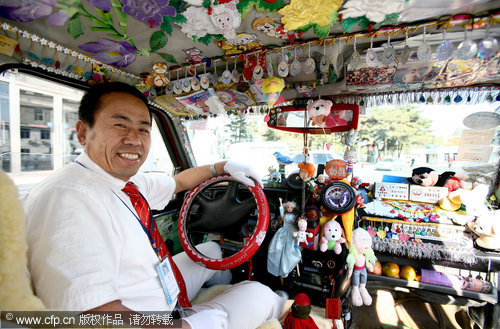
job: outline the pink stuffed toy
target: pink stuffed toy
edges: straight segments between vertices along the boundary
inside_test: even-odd
[[[315,125],[319,127],[328,127],[327,120],[329,117],[332,105],[333,105],[332,101],[321,99],[319,99],[307,105],[307,109],[310,120],[312,120],[312,125]]]
[[[333,249],[336,254],[340,254],[342,249],[341,244],[346,242],[345,238],[342,235],[342,229],[339,223],[335,220],[331,220],[324,224],[323,229],[323,237],[321,238],[321,242],[319,247],[320,251],[324,252],[327,250],[331,250]]]

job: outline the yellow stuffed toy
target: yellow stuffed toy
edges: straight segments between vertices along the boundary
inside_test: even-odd
[[[45,307],[41,300],[34,295],[27,270],[27,245],[25,239],[25,221],[23,209],[19,199],[18,192],[12,181],[4,172],[0,171],[0,277],[0,310],[31,311],[37,311],[44,310]]]
[[[256,86],[261,88],[264,94],[264,102],[265,100],[269,106],[277,105],[285,101],[282,95],[280,95],[281,91],[285,88],[285,83],[282,78],[274,77],[267,77],[269,78],[259,79],[254,82]]]

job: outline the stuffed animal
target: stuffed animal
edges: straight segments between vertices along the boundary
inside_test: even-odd
[[[276,105],[282,103],[284,99],[280,92],[285,88],[285,83],[282,78],[274,77],[267,77],[269,78],[259,79],[255,81],[255,85],[261,88],[264,94],[264,100],[270,105]]]
[[[463,187],[462,183],[459,176],[455,176],[455,172],[447,171],[440,175],[432,169],[427,167],[418,167],[413,169],[412,176],[408,179],[409,183],[429,187],[427,186],[447,187],[449,192],[452,192]]]
[[[369,233],[364,228],[359,227],[352,231],[352,242],[349,248],[349,253],[346,260],[348,267],[348,276],[352,278],[351,302],[352,301],[352,306],[371,305],[372,299],[366,288],[367,276],[367,269],[372,271],[377,260],[371,247],[372,245],[372,239]]]
[[[347,171],[350,175],[353,172],[354,164],[357,163],[357,152],[353,149],[351,149],[347,148],[344,154],[344,159],[347,163]]]
[[[147,78],[147,83],[150,85],[154,87],[162,87],[166,85],[170,82],[168,78],[166,77],[165,73],[167,72],[168,68],[167,64],[165,63],[154,63],[153,66],[153,71]]]
[[[283,329],[319,329],[310,315],[311,310],[311,306],[309,297],[304,293],[298,293],[295,298],[290,311],[286,316],[283,325]]]
[[[490,211],[477,217],[477,219],[468,223],[468,227],[475,233],[479,236],[475,241],[477,245],[483,248],[494,250],[500,250],[500,239],[497,234],[500,233],[500,221],[497,219],[500,218],[500,211],[496,211]]]
[[[345,238],[342,235],[342,229],[339,223],[332,219],[326,223],[323,227],[323,235],[321,239],[320,248],[319,246],[320,251],[324,252],[327,250],[331,250],[333,249],[336,254],[340,254],[342,249],[341,244],[346,242]]]
[[[327,118],[329,117],[332,105],[333,105],[332,101],[327,100],[323,99],[319,99],[307,105],[307,109],[309,118],[312,122],[313,127],[315,125],[319,127],[327,127]]]
[[[299,170],[299,174],[300,178],[304,181],[309,181],[314,175],[315,171],[315,167],[312,163],[308,162],[300,162],[298,165]]]
[[[314,205],[309,205],[311,206],[306,207],[305,211],[309,229],[310,228],[316,228],[319,223],[320,218],[322,217],[322,213],[318,207]]]
[[[296,239],[296,243],[295,247],[297,247],[298,248],[301,242],[306,243],[304,244],[308,245],[307,238],[312,238],[313,234],[309,232],[306,232],[307,228],[307,220],[302,218],[299,218],[298,222],[297,220],[297,225],[299,230],[297,232],[293,232],[292,235]]]
[[[355,129],[353,128],[352,127],[349,131],[344,134],[341,138],[341,143],[345,145],[350,148],[356,143],[357,139],[357,133]]]

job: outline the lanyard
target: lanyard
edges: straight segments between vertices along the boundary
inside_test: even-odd
[[[147,201],[139,191],[138,191],[141,196],[148,205],[150,212],[151,221],[150,225],[150,229],[149,231],[137,215],[126,203],[122,198],[112,190],[110,189],[115,196],[119,199],[132,214],[138,221],[141,226],[143,230],[147,235],[150,241],[151,245],[160,261],[162,260],[160,256],[159,255],[159,251],[156,245],[154,237],[152,236],[150,232],[153,231],[153,222],[154,220],[152,212],[148,202]],[[87,169],[89,169],[87,167],[80,162],[76,160],[75,159],[75,163],[76,163]]]

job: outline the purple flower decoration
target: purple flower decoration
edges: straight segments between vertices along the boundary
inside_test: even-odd
[[[69,17],[66,13],[62,12],[56,12],[48,17],[48,21],[51,26],[62,26],[66,22]]]
[[[52,6],[55,6],[57,4],[57,0],[0,0],[0,16],[16,21],[21,22],[27,22],[43,17],[50,15],[52,11]]]
[[[134,17],[138,20],[143,22],[151,28],[159,27],[163,20],[163,16],[169,16],[173,17],[177,14],[176,10],[173,6],[169,6],[169,0],[121,0],[122,4],[122,10],[124,13]]]
[[[125,67],[129,65],[136,60],[136,50],[129,42],[125,41],[120,42],[102,38],[101,38],[96,42],[91,42],[80,45],[79,48],[85,51],[95,54],[94,58],[99,61],[106,64],[115,66],[121,68]]]
[[[90,3],[89,4],[107,13],[111,11],[111,4],[110,0],[86,0]]]

